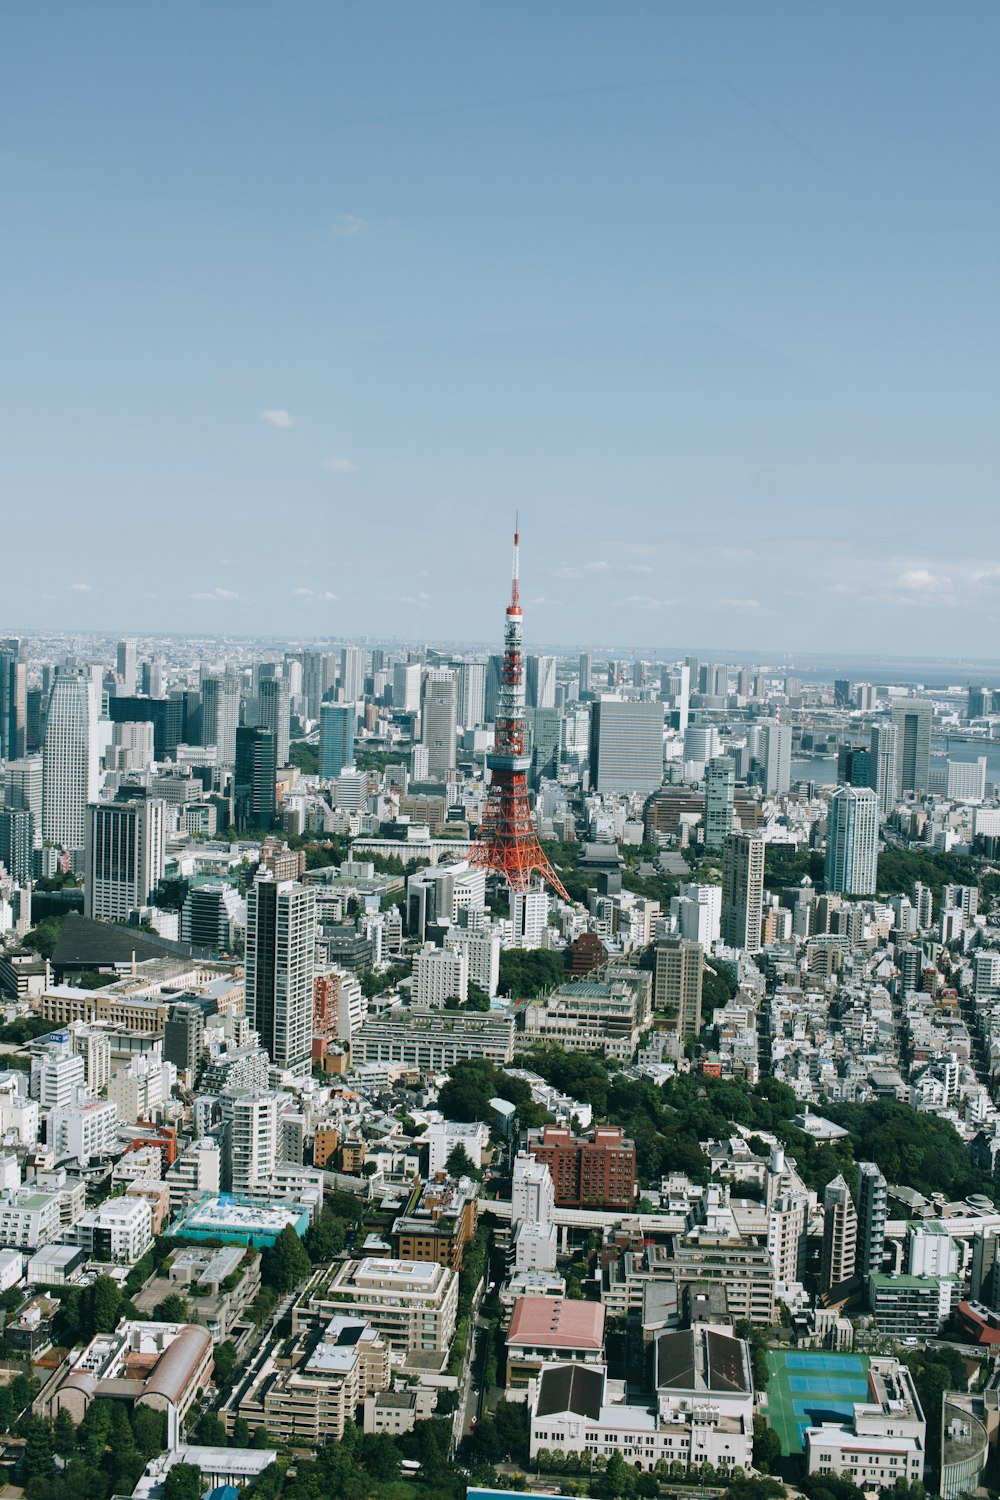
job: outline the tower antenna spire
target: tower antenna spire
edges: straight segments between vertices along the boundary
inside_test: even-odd
[[[570,899],[539,843],[528,797],[527,773],[532,762],[526,753],[524,672],[522,646],[522,613],[519,595],[519,516],[516,512],[511,600],[506,612],[503,653],[494,746],[485,761],[491,778],[477,840],[469,854],[470,863],[504,877],[512,894],[528,892],[533,874],[537,874],[566,901]]]

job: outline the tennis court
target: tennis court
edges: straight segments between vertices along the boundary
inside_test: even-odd
[[[824,1421],[842,1422],[852,1416],[854,1403],[866,1401],[869,1393],[868,1379],[869,1359],[864,1355],[802,1352],[787,1353],[773,1350],[768,1352],[769,1379],[767,1389],[769,1423],[778,1435],[784,1456],[803,1452],[803,1434],[808,1427]]]

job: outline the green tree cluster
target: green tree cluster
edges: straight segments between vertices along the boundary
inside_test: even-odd
[[[446,1120],[457,1122],[489,1121],[491,1117],[490,1098],[500,1097],[517,1106],[530,1101],[530,1087],[522,1080],[512,1078],[485,1059],[469,1059],[454,1065],[439,1094],[438,1106]]]
[[[37,953],[42,958],[51,958],[59,939],[65,917],[53,915],[45,918],[26,934],[22,945]]]
[[[499,993],[515,999],[530,999],[559,985],[565,978],[565,968],[562,954],[544,950],[530,950],[513,948],[501,951],[499,971]]]
[[[324,1207],[319,1219],[307,1229],[303,1243],[312,1264],[327,1264],[344,1250],[348,1235],[352,1228],[352,1222],[331,1212],[329,1208]]]
[[[262,1281],[279,1296],[294,1290],[308,1277],[312,1269],[310,1257],[303,1243],[291,1225],[286,1225],[276,1239],[275,1244],[262,1252],[261,1265]]]

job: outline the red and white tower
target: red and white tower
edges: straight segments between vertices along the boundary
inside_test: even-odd
[[[486,758],[491,780],[477,840],[469,856],[470,863],[504,876],[512,893],[524,893],[530,888],[532,873],[537,874],[566,901],[570,899],[538,842],[528,798],[527,775],[531,758],[525,754],[525,695],[522,647],[522,612],[519,599],[519,532],[515,529],[511,601],[506,612],[503,656],[494,749]]]

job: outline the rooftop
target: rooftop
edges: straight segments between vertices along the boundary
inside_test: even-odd
[[[515,1305],[507,1338],[508,1345],[545,1345],[554,1349],[585,1349],[600,1351],[604,1340],[605,1309],[601,1304],[549,1296],[526,1296],[518,1299]]]

